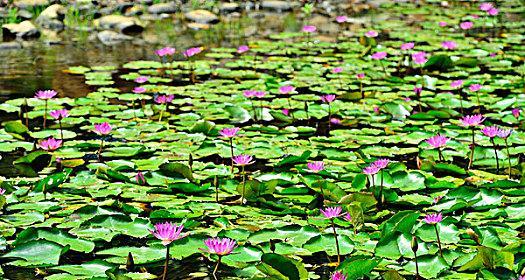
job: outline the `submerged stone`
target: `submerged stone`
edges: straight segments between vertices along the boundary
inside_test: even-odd
[[[40,31],[29,21],[23,21],[23,22],[16,24],[15,23],[7,24],[2,25],[3,37],[5,39],[9,39],[20,38],[25,39],[34,38],[38,38],[40,35]]]

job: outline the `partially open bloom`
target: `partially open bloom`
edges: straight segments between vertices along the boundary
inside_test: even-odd
[[[166,47],[155,51],[155,54],[161,57],[169,55],[173,55],[175,52],[176,51],[175,48],[170,47]]]
[[[377,52],[373,54],[372,55],[371,57],[376,60],[380,60],[385,58],[387,56],[387,52]]]
[[[237,48],[237,53],[241,54],[245,52],[249,51],[250,48],[246,45],[242,45]]]
[[[461,22],[460,24],[460,28],[464,30],[467,30],[472,28],[473,27],[473,23],[469,21],[465,21],[467,22]]]
[[[369,166],[364,168],[363,171],[364,174],[369,175],[373,175],[378,173],[380,169],[375,165],[373,165],[373,164]]]
[[[493,4],[489,2],[484,2],[486,3],[482,3],[479,5],[479,9],[482,11],[488,11],[493,8]]]
[[[320,161],[314,161],[316,162],[311,162],[307,163],[307,166],[309,170],[315,173],[319,172],[323,170],[324,170],[324,162]]]
[[[142,172],[140,171],[138,171],[135,177],[135,179],[137,183],[137,184],[141,185],[145,185],[146,184],[146,180]]]
[[[425,216],[424,221],[428,224],[436,224],[442,221],[443,218],[441,213],[436,213],[438,214],[429,214]]]
[[[426,63],[427,59],[427,53],[422,51],[421,52],[417,52],[412,54],[412,60],[417,64],[422,64]]]
[[[342,67],[336,67],[332,69],[331,72],[335,74],[340,73],[344,70],[343,69]]]
[[[233,158],[233,162],[236,164],[234,165],[242,166],[249,165],[253,163],[253,157],[250,155],[246,155],[240,154],[242,155],[234,156]]]
[[[282,109],[281,111],[284,115],[288,116],[289,114],[289,109]]]
[[[325,96],[321,96],[320,98],[322,102],[329,103],[333,102],[336,98],[336,96],[334,95],[323,95]]]
[[[69,113],[67,109],[60,109],[58,110],[50,111],[50,115],[55,119],[57,120],[61,120],[69,116]]]
[[[335,206],[337,207],[328,207],[324,209],[320,209],[320,211],[326,218],[330,219],[338,217],[342,214],[342,208],[339,206]]]
[[[388,159],[382,158],[384,159],[379,159],[373,162],[372,165],[376,166],[379,169],[383,169],[387,167],[390,162],[390,160]]]
[[[419,87],[415,86],[413,89],[413,90],[416,95],[420,95],[421,94],[423,89],[421,88],[423,87]]]
[[[480,114],[475,114],[477,115],[469,115],[465,116],[462,118],[460,120],[463,126],[476,126],[481,124],[485,119],[485,117],[484,116]]]
[[[371,31],[367,31],[365,34],[366,37],[373,38],[378,36],[378,32],[374,30],[369,30]]]
[[[520,109],[518,108],[514,108],[513,110],[512,108],[512,112],[511,110],[513,116],[516,118],[519,118],[520,114]]]
[[[463,80],[454,80],[456,81],[452,81],[450,84],[450,87],[454,88],[458,88],[462,87],[463,83]]]
[[[164,223],[159,223],[155,224],[154,229],[152,232],[150,229],[150,233],[160,240],[165,247],[174,241],[180,239],[184,237],[181,233],[183,229],[183,225],[177,226],[177,225],[173,223],[166,222]]]
[[[359,79],[363,79],[365,76],[365,74],[363,73],[358,73],[357,75],[356,73],[356,78]]]
[[[41,141],[39,145],[41,148],[47,151],[54,151],[60,147],[62,143],[62,140],[58,140],[52,137],[49,138]]]
[[[441,44],[443,48],[450,50],[452,50],[456,48],[457,47],[457,43],[453,41],[443,41]]]
[[[192,47],[194,48],[190,48],[184,51],[183,54],[186,58],[188,58],[200,53],[204,49],[201,47]]]
[[[469,86],[469,90],[473,92],[479,91],[482,87],[482,85],[478,84],[473,84]]]
[[[209,238],[206,240],[204,242],[207,247],[207,251],[212,254],[215,254],[221,256],[227,255],[231,253],[237,246],[236,241],[232,239],[226,238],[221,238],[223,239],[216,237],[218,238]]]
[[[231,138],[237,135],[237,134],[240,130],[240,128],[236,127],[232,127],[234,128],[225,128],[219,131],[219,133],[222,137],[227,138]]]
[[[134,87],[132,91],[133,93],[140,94],[146,92],[146,89],[143,87]]]
[[[57,95],[57,92],[54,90],[40,90],[36,92],[35,97],[36,98],[43,100],[50,99]]]
[[[433,136],[426,140],[427,143],[435,148],[440,148],[445,146],[449,139],[449,138],[446,137],[439,134],[434,136]]]
[[[0,195],[4,195],[6,191],[5,189],[1,188],[0,189]]]
[[[497,136],[503,139],[507,138],[509,137],[513,130],[511,129],[499,129],[498,135]]]
[[[102,123],[94,125],[95,131],[98,134],[102,135],[106,135],[110,133],[112,129],[111,125],[109,123],[105,122]]]
[[[266,92],[264,91],[255,91],[254,94],[255,97],[260,98],[264,97],[266,94]]]
[[[255,92],[257,91],[254,90],[245,90],[244,92],[243,90],[243,95],[248,98],[255,96]]]
[[[491,9],[487,11],[487,14],[491,16],[494,16],[499,14],[499,10],[495,8],[491,8]]]
[[[437,24],[441,27],[443,27],[447,26],[447,23],[443,21],[441,21]]]
[[[486,126],[488,127],[484,127],[481,131],[485,136],[492,138],[497,137],[500,131],[500,129],[496,126]]]
[[[140,76],[134,79],[136,80],[133,80],[137,83],[141,84],[147,82],[149,78],[145,76]]]
[[[294,87],[290,85],[287,85],[279,87],[279,92],[282,94],[287,94],[292,92],[295,91],[295,87]]]
[[[331,118],[330,121],[331,124],[337,125],[341,124],[341,120],[337,118]]]
[[[164,104],[169,103],[174,100],[174,95],[157,95],[154,99],[155,102],[159,104]]]
[[[401,50],[409,50],[414,48],[414,42],[409,42],[407,43],[403,43],[401,46]]]
[[[336,271],[333,275],[332,273],[331,280],[347,280],[347,278],[342,272],[338,271]]]
[[[302,31],[306,33],[312,33],[316,31],[318,29],[315,26],[311,25],[305,25],[304,27],[303,25]]]
[[[343,15],[342,16],[338,16],[336,17],[336,21],[339,23],[343,23],[347,21],[348,19],[348,17]]]
[[[350,213],[347,212],[343,217],[346,221],[350,222],[352,221],[352,217],[351,217]]]

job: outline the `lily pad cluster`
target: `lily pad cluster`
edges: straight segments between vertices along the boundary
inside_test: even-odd
[[[1,179],[0,260],[6,278],[18,271],[37,272],[43,279],[154,279],[162,275],[164,263],[169,267],[167,280],[212,275],[227,279],[499,279],[519,279],[525,270],[524,224],[525,220],[523,152],[525,148],[524,22],[510,20],[525,10],[516,0],[496,4],[454,3],[443,9],[436,0],[420,6],[412,3],[388,3],[381,7],[404,17],[380,21],[353,37],[337,36],[337,42],[321,41],[312,23],[295,32],[280,33],[236,47],[196,46],[187,50],[160,49],[157,61],[132,61],[120,66],[78,66],[65,70],[71,75],[82,75],[92,91],[83,97],[69,98],[42,92],[31,98],[14,98],[0,104],[0,110],[9,117],[0,128],[0,153],[12,160],[13,176]],[[166,222],[183,225],[172,239],[158,232],[170,229]],[[344,30],[346,21],[340,16],[334,20]],[[424,20],[407,21],[424,14]]]

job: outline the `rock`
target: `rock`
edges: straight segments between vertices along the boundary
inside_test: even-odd
[[[116,11],[118,11],[119,14],[125,14],[127,10],[133,7],[134,5],[133,3],[129,2],[122,2],[124,3],[120,3],[115,7]]]
[[[210,26],[209,24],[199,23],[187,23],[188,28],[195,30],[207,30],[211,27]]]
[[[15,0],[13,3],[14,6],[20,9],[31,9],[35,7],[41,6],[45,6],[49,5],[49,1],[47,0]]]
[[[56,30],[61,30],[65,27],[63,22],[66,12],[66,8],[61,5],[57,4],[53,4],[47,8],[40,14],[36,20],[37,24],[45,28]]]
[[[222,3],[219,7],[220,12],[223,13],[230,13],[241,10],[239,4],[235,3]]]
[[[17,14],[18,17],[24,20],[29,20],[33,18],[33,13],[32,13],[29,11],[22,9],[18,11]]]
[[[114,45],[120,43],[124,41],[132,40],[134,38],[132,37],[127,35],[121,34],[111,30],[106,30],[102,31],[97,34],[97,38],[105,45]]]
[[[14,42],[4,42],[0,43],[0,50],[7,50],[18,49],[22,48],[22,45],[20,43],[16,42],[12,41]]]
[[[287,1],[267,0],[261,2],[263,3],[261,4],[262,8],[272,10],[279,12],[286,11],[288,11],[292,9],[292,5]]]
[[[148,7],[148,12],[152,14],[170,14],[175,13],[179,11],[179,7],[176,3],[172,2],[168,3],[162,3],[154,4]]]
[[[143,10],[141,6],[137,5],[126,10],[125,16],[136,16],[141,15],[143,14]]]
[[[40,36],[40,31],[29,21],[24,21],[22,22],[17,24],[11,23],[13,24],[6,24],[2,25],[2,27],[3,35],[4,39],[15,38],[21,38],[25,39],[32,38],[36,38]]]
[[[218,16],[206,10],[196,10],[185,13],[186,20],[187,19],[196,23],[208,24],[213,23],[217,23],[219,20]]]
[[[104,30],[111,29],[116,30],[124,34],[135,34],[143,31],[144,28],[140,22],[136,19],[132,17],[128,17],[120,15],[107,15],[109,16],[104,16],[94,21],[94,25],[100,29],[106,29]]]

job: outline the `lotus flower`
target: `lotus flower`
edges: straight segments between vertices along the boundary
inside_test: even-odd
[[[511,129],[499,129],[497,136],[500,138],[504,139],[509,137],[510,135],[511,133],[512,135],[513,130]]]
[[[343,69],[342,67],[336,67],[332,69],[331,72],[335,74],[340,73],[344,70]]]
[[[189,58],[202,52],[203,48],[199,47],[192,47],[194,48],[190,48],[184,51],[183,54],[186,58]]]
[[[290,85],[287,85],[279,87],[279,92],[282,94],[287,94],[295,91],[295,87],[294,87]]]
[[[352,217],[351,217],[350,213],[347,212],[343,217],[346,221],[350,222],[352,221]]]
[[[1,188],[0,189],[0,195],[4,195],[6,191],[5,189]]]
[[[36,92],[35,97],[35,98],[43,100],[47,100],[52,98],[56,96],[57,94],[58,93],[54,90],[40,90]]]
[[[500,129],[496,126],[486,126],[488,127],[484,127],[481,131],[485,136],[492,138],[497,137],[500,131]]]
[[[413,90],[416,95],[420,95],[422,92],[423,88],[422,87],[418,87],[416,85],[413,89]]]
[[[443,48],[450,50],[452,50],[456,48],[457,47],[457,43],[453,41],[443,41],[441,44]]]
[[[227,138],[231,138],[237,135],[237,134],[240,130],[240,128],[236,127],[232,127],[234,128],[225,128],[219,131],[219,133],[222,137]]]
[[[363,173],[367,175],[373,175],[378,173],[380,169],[377,166],[373,165],[369,165],[371,166],[366,167],[363,169]]]
[[[427,57],[426,59],[427,53],[425,52],[417,52],[412,54],[412,60],[417,64],[422,64],[426,63],[427,59]]]
[[[444,147],[449,139],[449,138],[446,137],[438,134],[438,135],[433,136],[426,140],[427,143],[435,148],[439,148]]]
[[[324,209],[320,209],[320,211],[326,218],[331,219],[341,216],[342,212],[342,208],[339,206],[335,206],[337,207],[328,207]]]
[[[338,271],[336,271],[333,275],[332,273],[331,280],[347,280],[347,278],[342,272]]]
[[[146,92],[146,89],[142,87],[137,87],[133,88],[132,92],[138,94],[140,94]]]
[[[467,22],[461,22],[460,24],[460,28],[464,30],[467,30],[472,28],[473,27],[473,23],[469,21],[465,21]]]
[[[323,170],[324,170],[324,162],[320,161],[314,161],[316,162],[311,162],[307,163],[307,166],[309,170],[315,173],[317,173]]]
[[[363,79],[365,76],[365,74],[363,73],[358,73],[357,75],[356,73],[356,78],[359,79]]]
[[[388,159],[386,159],[382,158],[384,159],[379,159],[372,163],[372,165],[376,166],[379,169],[383,169],[387,167],[390,162],[390,160]]]
[[[512,115],[516,118],[519,118],[520,114],[520,110],[521,111],[519,108],[515,108],[511,110]]]
[[[169,55],[173,55],[175,53],[176,49],[171,47],[166,47],[155,51],[155,54],[159,56],[159,57],[163,57]]]
[[[229,255],[237,246],[237,244],[235,240],[228,238],[221,238],[223,239],[216,237],[218,238],[209,238],[206,240],[204,242],[207,248],[207,251],[211,254],[213,254],[221,256]]]
[[[109,123],[105,122],[102,123],[94,125],[95,131],[98,134],[102,135],[106,135],[110,133],[112,129],[111,125]]]
[[[491,9],[487,11],[487,14],[491,16],[494,16],[499,14],[499,10],[495,8],[491,8]]]
[[[405,50],[403,51],[409,50],[414,48],[414,42],[409,42],[407,43],[403,43],[401,46],[401,50]]]
[[[284,115],[288,116],[289,114],[289,109],[282,109],[281,111]]]
[[[454,88],[458,88],[462,87],[463,83],[463,80],[454,80],[456,81],[452,81],[450,84],[450,87]]]
[[[442,221],[443,218],[441,213],[436,213],[438,214],[429,214],[425,216],[424,221],[428,224],[436,224]]]
[[[488,11],[493,8],[493,4],[489,2],[484,2],[486,3],[482,3],[479,5],[479,9],[482,11]]]
[[[255,91],[254,94],[255,97],[259,98],[263,98],[266,94],[266,92],[264,91]]]
[[[380,60],[384,59],[387,55],[387,52],[378,52],[374,53],[371,57],[376,60]]]
[[[41,148],[47,151],[54,151],[60,147],[62,143],[62,140],[58,140],[52,137],[49,138],[41,141],[39,145]]]
[[[378,32],[374,30],[369,30],[371,31],[367,31],[365,34],[365,36],[369,38],[373,38],[378,36]]]
[[[140,171],[138,171],[135,177],[135,179],[137,183],[137,184],[141,185],[145,185],[147,181],[146,180],[142,172]]]
[[[477,84],[473,84],[469,86],[469,90],[473,92],[475,92],[481,90],[482,86],[483,85]]]
[[[254,161],[253,162],[253,157],[250,155],[246,155],[243,154],[233,157],[233,161],[235,164],[236,165],[240,166],[244,166],[252,164]]]
[[[50,111],[50,115],[55,119],[57,120],[61,120],[69,116],[69,111],[66,109],[60,109],[58,110]]]
[[[321,101],[326,102],[324,103],[329,103],[333,102],[336,98],[336,96],[334,95],[325,95],[320,97]]]
[[[160,240],[164,246],[168,246],[170,244],[174,241],[182,238],[186,236],[182,235],[181,234],[181,233],[184,227],[183,225],[177,226],[177,225],[173,223],[166,222],[164,223],[159,223],[155,224],[154,229],[153,231],[150,231],[150,233]]]
[[[169,103],[174,100],[174,95],[157,95],[154,99],[156,103],[161,104],[165,104]]]
[[[475,114],[477,115],[469,115],[465,116],[461,119],[460,120],[463,126],[467,126],[465,127],[472,126],[477,126],[481,124],[485,119],[485,117],[484,116],[480,114]]]
[[[447,26],[447,22],[441,21],[437,24],[441,27],[443,27]]]
[[[250,48],[246,45],[242,45],[237,48],[237,53],[241,54],[246,52],[250,50]]]
[[[305,25],[304,27],[303,25],[302,31],[306,33],[312,33],[316,31],[318,29],[315,26],[311,25]]]
[[[339,23],[343,23],[348,21],[348,17],[343,15],[342,16],[338,16],[336,17],[336,21]]]
[[[337,125],[341,124],[341,120],[336,118],[331,118],[330,121],[331,124]]]
[[[135,80],[135,82],[140,84],[145,83],[147,82],[149,78],[145,76],[140,76],[136,78],[135,78],[134,82]]]

